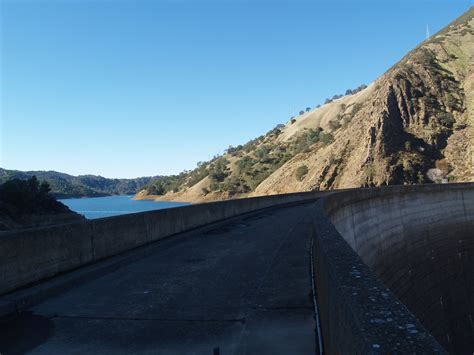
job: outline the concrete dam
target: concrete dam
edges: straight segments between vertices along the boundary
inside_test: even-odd
[[[72,353],[113,354],[120,353],[181,354],[328,353],[436,353],[473,354],[474,347],[474,184],[440,184],[300,193],[216,202],[66,224],[0,235],[0,354],[30,353],[35,354]]]

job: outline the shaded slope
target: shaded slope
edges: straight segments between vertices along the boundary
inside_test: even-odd
[[[49,185],[44,182],[40,184],[34,175],[27,180],[15,179],[10,180],[0,185],[0,232],[47,225],[63,223],[84,219],[84,217],[72,211],[65,205],[55,200],[53,196],[49,194]]]

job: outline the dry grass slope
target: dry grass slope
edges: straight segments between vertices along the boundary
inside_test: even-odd
[[[192,202],[248,196],[351,187],[376,186],[387,184],[411,184],[447,179],[451,181],[472,181],[474,160],[473,146],[474,138],[474,8],[470,8],[465,14],[441,31],[419,45],[368,87],[354,95],[346,96],[308,112],[242,147],[230,151],[223,156],[202,166],[203,177],[193,184],[183,183],[176,191],[154,198]],[[295,173],[302,166],[308,167],[304,174]]]

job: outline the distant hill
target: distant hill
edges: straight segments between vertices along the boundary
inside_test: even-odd
[[[207,162],[199,163],[195,170],[178,175],[154,180],[135,197],[139,199],[155,199],[193,202],[240,197],[325,189],[450,181],[461,182],[473,180],[474,102],[474,7],[444,29],[419,45],[368,87],[361,86],[354,90],[347,90],[344,95],[336,95],[315,108],[305,108],[285,124],[279,125],[264,135],[237,147],[229,147],[226,153]]]
[[[26,171],[8,170],[0,168],[0,184],[15,178],[25,180],[33,176],[37,177],[39,181],[47,181],[50,187],[52,195],[57,198],[88,197],[95,197],[122,194],[134,194],[157,177],[144,177],[132,179],[110,179],[99,176],[89,175],[74,176],[54,171]]]

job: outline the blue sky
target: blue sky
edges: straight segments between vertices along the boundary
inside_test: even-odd
[[[0,167],[23,170],[55,170],[73,174],[97,174],[108,177],[130,177],[177,173],[219,153],[229,146],[243,143],[264,133],[304,108],[322,103],[325,98],[374,80],[425,38],[426,24],[435,33],[469,8],[473,1],[439,0],[358,1],[238,0],[112,1],[68,0],[43,1],[1,0],[1,84]]]

